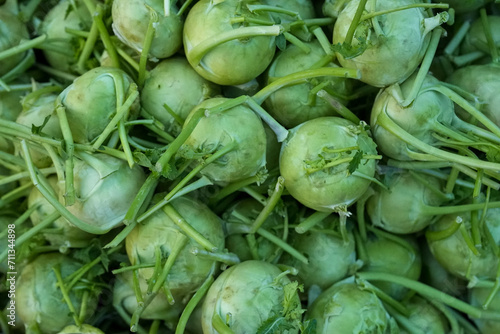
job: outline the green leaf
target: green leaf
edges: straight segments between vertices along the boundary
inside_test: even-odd
[[[356,152],[349,164],[348,169],[349,174],[350,174],[354,173],[357,169],[363,157],[363,151],[360,150]]]
[[[284,317],[278,315],[273,317],[269,318],[261,325],[257,331],[257,334],[277,334],[282,333],[285,328],[282,326],[286,325],[286,321]]]
[[[43,122],[42,125],[38,126],[34,126],[36,125],[32,124],[31,132],[36,135],[41,135],[41,133],[44,127],[48,122],[51,116],[50,115],[45,117]]]
[[[281,34],[276,37],[276,46],[277,46],[279,50],[284,51],[286,48],[286,39],[284,35],[282,34]]]
[[[304,322],[303,326],[301,329],[301,334],[316,334],[317,332],[316,327],[317,329],[317,320],[315,319],[311,319],[313,320],[308,320]]]

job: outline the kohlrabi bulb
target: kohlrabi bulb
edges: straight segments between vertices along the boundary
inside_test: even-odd
[[[87,324],[82,324],[80,327],[76,325],[70,325],[66,327],[61,331],[57,334],[105,334],[104,332],[97,328]]]
[[[59,253],[40,254],[31,263],[27,264],[19,275],[16,285],[16,296],[17,314],[22,321],[27,326],[38,326],[41,333],[48,334],[55,334],[74,322],[69,308],[63,298],[63,294],[57,284],[56,274],[52,268],[59,267],[63,279],[77,270],[83,265],[72,259]],[[75,309],[79,311],[83,301],[83,296],[85,289],[78,289],[74,288],[69,291],[69,297]],[[86,299],[86,312],[83,321],[89,319],[94,313],[97,307],[97,299],[95,294],[90,290],[90,298]]]
[[[46,240],[53,246],[72,247],[78,248],[87,246],[91,239],[95,237],[95,235],[86,232],[72,225],[64,218],[60,217],[53,222],[54,223],[50,226],[61,231],[44,233],[43,230],[41,232]],[[38,190],[37,188],[33,187],[28,197],[28,208],[36,206],[36,210],[29,216],[34,226],[40,224],[44,218],[56,211],[55,209]],[[52,176],[47,178],[56,198],[61,197],[61,190],[56,176]]]
[[[130,77],[121,69],[108,67],[97,67],[85,73],[79,77],[61,93],[56,101],[56,105],[62,105],[66,110],[66,115],[69,123],[73,138],[76,143],[86,143],[90,142],[99,136],[104,130],[116,112],[118,104],[123,104],[127,93],[131,85],[136,85]],[[132,113],[137,106],[138,105],[132,105]]]
[[[414,101],[407,107],[403,107],[400,102],[395,98],[391,92],[394,87],[389,87],[379,92],[373,104],[370,119],[370,123],[373,135],[380,151],[391,158],[399,160],[413,160],[408,154],[409,149],[418,151],[409,144],[398,138],[388,130],[384,124],[380,124],[379,117],[382,113],[386,114],[400,127],[418,139],[430,145],[436,145],[441,142],[434,135],[434,129],[436,129],[438,124],[452,127],[452,123],[457,117],[454,112],[454,105],[452,100],[446,96],[432,89],[432,87],[441,83],[431,75],[427,75]],[[416,76],[414,75],[400,85],[401,91],[403,96],[408,96],[413,86]]]
[[[340,96],[339,101],[343,104],[348,103],[343,97],[349,95],[353,87],[353,80],[340,77],[321,77],[309,80],[304,83],[281,88],[269,96],[265,101],[266,110],[282,124],[288,128],[294,127],[304,122],[318,117],[338,115],[333,106],[328,102],[316,96],[311,96],[311,90],[320,84],[324,89]],[[269,67],[267,73],[267,84],[271,83],[275,80],[290,74],[309,69],[321,62],[323,66],[334,67],[339,67],[331,60],[325,62],[325,52],[318,41],[314,41],[310,43],[303,43],[310,48],[310,52],[307,53],[297,46],[291,45],[284,50],[280,52]]]
[[[79,43],[79,37],[66,31],[66,29],[71,29],[79,31],[89,31],[92,24],[92,17],[83,1],[72,1],[66,0],[60,2],[51,9],[44,18],[40,28],[40,32],[46,34],[52,49],[44,49],[43,52],[48,63],[54,68],[62,71],[73,72],[72,67],[78,60],[78,56],[82,47],[82,43]]]
[[[367,258],[367,262],[362,271],[385,272],[414,280],[418,280],[420,276],[422,265],[422,261],[416,240],[410,237],[400,238],[396,237],[391,239],[380,236],[370,235],[363,245],[366,251]],[[386,282],[373,282],[373,284],[381,289],[392,297],[398,300],[402,300],[405,295],[408,291],[407,289],[398,284]]]
[[[16,46],[22,41],[29,39],[29,34],[26,25],[15,15],[5,8],[0,8],[0,52],[7,50]],[[0,77],[7,73],[20,63],[25,55],[25,52],[20,52],[0,60]]]
[[[443,185],[442,181],[434,176],[426,175],[422,175],[426,182],[420,180],[411,173],[407,171],[385,174],[384,183],[389,189],[378,188],[372,196],[366,201],[366,210],[373,224],[391,233],[406,234],[414,233],[422,230],[430,224],[434,216],[428,213],[427,206],[439,206],[446,201],[429,187],[440,189]]]
[[[285,187],[293,197],[303,204],[317,211],[335,211],[342,210],[356,201],[365,193],[371,183],[369,179],[375,175],[375,168],[376,164],[374,158],[377,153],[375,144],[368,134],[363,124],[357,125],[345,119],[337,117],[322,117],[305,122],[290,130],[289,136],[282,145],[280,157],[280,171],[285,180]]]
[[[484,33],[483,23],[481,18],[477,18],[471,25],[464,38],[461,45],[461,53],[465,54],[477,51],[481,51],[489,55],[490,51],[488,45],[485,32]],[[488,18],[488,22],[490,26],[490,29],[494,43],[497,48],[500,46],[500,17],[495,15],[489,15]]]
[[[328,289],[322,292],[309,308],[306,314],[306,319],[311,320],[315,319],[317,333],[328,334],[338,334],[389,333],[389,316],[382,303],[374,292],[364,289],[355,283],[348,280],[344,280],[335,284]]]
[[[488,288],[472,287],[468,292],[468,302],[473,306],[482,309],[489,297],[493,290],[492,288]],[[479,318],[471,317],[471,319],[477,327],[481,334],[496,334],[500,332],[500,321],[496,320],[481,319]],[[500,311],[500,296],[497,291],[493,298],[489,304],[487,310],[492,312],[496,312]]]
[[[316,225],[314,230],[306,232],[302,234],[291,232],[289,243],[294,249],[307,256],[308,264],[304,263],[286,253],[281,257],[280,262],[291,266],[298,270],[297,278],[300,283],[303,284],[306,291],[313,285],[317,285],[322,289],[326,289],[353,272],[356,267],[356,258],[355,241],[352,232],[348,232],[348,242],[344,241],[340,234],[339,227],[339,219],[337,215],[332,215]],[[337,230],[338,235],[322,232],[324,231],[333,231]]]
[[[497,268],[499,264],[499,259],[495,254],[493,246],[489,245],[490,240],[487,236],[483,235],[482,240],[482,246],[479,254],[475,254],[471,249],[471,245],[467,243],[459,229],[454,233],[446,238],[435,240],[428,237],[427,242],[432,253],[440,264],[450,273],[464,280],[468,280],[475,276],[480,279],[495,279],[497,275]],[[471,212],[466,212],[459,214],[452,214],[443,216],[435,223],[430,226],[431,231],[440,231],[452,228],[452,224],[463,223],[470,238],[471,220]],[[492,237],[491,241],[494,241],[498,246],[500,243],[500,209],[496,208],[489,208],[486,213],[484,223]],[[479,211],[479,217],[481,217],[481,211]]]
[[[104,154],[87,155],[81,155],[84,160],[75,159],[74,164],[74,185],[76,196],[75,204],[66,207],[71,213],[88,225],[104,233],[122,224],[123,219],[131,204],[145,180],[145,176],[144,172],[140,166],[136,165],[131,169],[126,161]]]
[[[447,320],[443,313],[439,310],[429,301],[415,294],[411,299],[403,301],[403,305],[407,308],[409,314],[407,318],[410,326],[407,328],[413,332],[418,328],[422,333],[431,334],[437,334],[448,333],[449,328]],[[405,329],[405,322],[401,322],[400,324],[403,330]]]
[[[183,20],[181,16],[177,15],[178,10],[175,1],[149,0],[114,0],[112,6],[113,30],[118,38],[125,44],[129,46],[138,52],[142,52],[144,45],[150,19],[150,10],[154,11],[159,21],[153,24],[154,30],[153,37],[149,53],[149,57],[159,59],[170,57],[178,51],[182,45],[182,38]],[[167,4],[171,5],[166,8]]]
[[[336,19],[339,15],[340,13],[345,7],[349,2],[351,0],[325,0],[325,1],[322,7],[322,13],[326,16],[331,17]]]
[[[256,175],[266,164],[266,135],[261,119],[248,107],[244,105],[238,105],[222,112],[211,113],[208,117],[202,117],[192,133],[182,146],[178,154],[187,158],[214,153],[229,146],[234,147],[220,158],[206,166],[200,173],[217,182],[230,182]],[[207,109],[219,105],[230,100],[225,98],[213,98],[204,101],[192,110],[185,123],[189,123],[193,114],[199,109]]]
[[[55,107],[54,105],[57,98],[56,94],[50,92],[44,93],[42,88],[40,92],[36,91],[23,98],[22,103],[23,109],[15,121],[32,129],[44,125],[40,132],[50,138],[61,140],[63,137],[59,121],[59,119],[54,111]],[[37,167],[41,168],[51,166],[53,163],[49,155],[42,146],[38,145],[38,149],[30,148],[30,155],[33,162]],[[31,142],[27,142],[28,148]],[[20,145],[16,143],[16,146]]]
[[[500,111],[498,107],[500,104],[500,94],[498,94],[500,87],[500,65],[495,63],[484,65],[471,65],[457,69],[447,80],[450,83],[459,87],[476,96],[478,100],[478,109],[498,126],[500,126]],[[461,108],[457,106],[456,110],[458,115],[467,120],[471,120],[471,115],[467,113]]]
[[[200,76],[189,64],[185,58],[181,57],[172,57],[161,62],[150,71],[141,92],[141,105],[144,110],[165,125],[166,129],[176,134],[180,131],[182,124],[177,123],[175,119],[167,110],[168,107],[184,121],[192,109],[206,99],[214,97],[220,93],[220,88],[216,85]]]
[[[202,326],[204,334],[213,334],[222,333],[221,329],[217,327],[215,319],[219,319],[229,327],[233,333],[258,333],[261,328],[267,324],[274,322],[281,325],[277,328],[277,332],[284,334],[293,334],[298,333],[298,325],[302,317],[299,297],[297,291],[297,283],[292,281],[276,266],[267,262],[251,260],[237,264],[222,272],[212,285],[207,293],[202,309]]]
[[[158,210],[142,224],[138,224],[126,238],[126,246],[127,254],[132,265],[155,262],[155,250],[158,246],[164,259],[171,254],[178,238],[184,236],[184,233],[168,215],[162,210]],[[201,248],[200,244],[188,237],[188,241],[181,249],[165,281],[176,301],[176,305],[185,305],[185,298],[189,298],[199,287],[207,277],[214,263],[213,259],[203,258],[192,253],[193,247]],[[204,204],[188,197],[180,197],[170,202],[174,209],[198,232],[219,249],[224,249],[224,235],[220,218],[216,215]],[[153,273],[153,268],[139,269],[139,275],[146,279],[150,279]]]
[[[361,72],[361,81],[377,87],[382,87],[401,82],[410,76],[418,66],[423,58],[430,40],[430,35],[425,23],[428,14],[424,8],[412,8],[376,16],[372,19],[362,21],[358,24],[352,43],[353,48],[360,47],[361,43],[366,43],[366,48],[361,54],[351,58],[344,57],[340,52],[336,52],[338,60],[343,67],[357,69]],[[333,32],[333,44],[343,44],[361,0],[351,0],[339,15],[336,21]],[[364,14],[378,11],[382,11],[423,2],[419,0],[379,0],[375,2],[368,1],[365,7]]]
[[[201,0],[196,3],[188,13],[185,23],[183,35],[185,54],[192,67],[202,76],[206,79],[221,85],[236,85],[245,83],[255,78],[264,72],[273,59],[276,47],[274,36],[279,34],[279,27],[257,26],[252,20],[262,20],[273,23],[269,12],[251,13],[246,5],[259,4],[259,2],[247,0],[243,1],[233,0],[216,1],[208,0]],[[250,36],[242,36],[226,41],[220,38],[232,33],[237,34],[239,29],[255,27]],[[243,23],[234,23],[238,18],[248,17],[250,21]],[[266,35],[263,31],[271,31],[272,35]]]

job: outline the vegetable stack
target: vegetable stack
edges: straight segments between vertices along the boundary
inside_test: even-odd
[[[0,273],[0,326],[3,333],[49,334],[66,333],[278,334],[383,333],[500,333],[500,67],[500,1],[346,0],[46,0],[0,0]]]

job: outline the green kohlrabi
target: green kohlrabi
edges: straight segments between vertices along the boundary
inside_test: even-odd
[[[390,0],[368,1],[353,0],[348,3],[338,16],[333,33],[333,44],[338,45],[337,57],[342,67],[358,69],[361,73],[361,81],[377,87],[382,87],[403,81],[413,73],[422,60],[429,44],[430,38],[429,32],[444,21],[444,18],[438,17],[430,18],[428,14],[424,8],[417,8],[424,2],[419,0]],[[360,18],[355,15],[358,11],[358,7],[367,4]],[[402,10],[397,9],[405,6],[409,8]]]
[[[285,180],[285,186],[292,196],[303,204],[317,211],[342,211],[361,197],[369,187],[375,174],[376,159],[381,159],[377,154],[376,146],[366,130],[366,124],[357,125],[347,120],[337,117],[322,117],[305,122],[290,130],[290,134],[282,146],[280,157],[280,171]]]
[[[24,267],[17,280],[16,301],[18,315],[27,328],[37,328],[41,333],[53,334],[57,333],[67,326],[73,323],[73,317],[78,315],[71,312],[80,312],[80,307],[85,307],[84,321],[93,315],[97,306],[97,299],[95,294],[86,288],[80,289],[75,288],[70,291],[66,291],[73,309],[69,308],[67,299],[63,297],[57,274],[63,279],[81,267],[81,265],[73,259],[59,253],[41,254],[30,263]],[[83,296],[86,290],[90,295],[84,299]],[[85,301],[86,305],[82,305]]]
[[[92,23],[92,17],[89,12],[83,1],[61,1],[48,12],[43,21],[40,28],[40,32],[46,34],[48,39],[46,43],[49,47],[43,50],[47,62],[54,68],[62,71],[75,72],[73,66],[77,63],[83,44],[79,37],[66,30],[85,31],[89,30]]]
[[[408,234],[420,231],[427,227],[431,222],[434,216],[427,211],[428,206],[439,206],[449,199],[439,190],[444,186],[443,181],[433,176],[420,174],[414,172],[402,171],[403,172],[386,173],[383,184],[387,185],[388,189],[379,188],[369,198],[366,203],[367,212],[373,225],[380,227],[392,233],[404,234]]]
[[[83,324],[82,326],[72,325],[70,325],[66,327],[61,331],[57,334],[76,334],[74,333],[83,334],[104,334],[104,332],[99,329],[94,327],[87,324]]]
[[[352,279],[346,279],[335,284],[328,289],[321,293],[309,308],[306,314],[306,319],[315,320],[317,328],[317,333],[330,334],[351,334],[374,333],[381,334],[390,333],[390,325],[389,316],[382,303],[375,293],[364,288],[352,281]]]
[[[202,326],[204,334],[231,333],[275,333],[290,334],[297,333],[302,316],[302,311],[298,294],[297,282],[291,282],[284,272],[274,265],[266,262],[251,260],[233,266],[221,273],[209,289],[202,307]]]
[[[29,40],[29,35],[28,30],[25,24],[15,15],[6,9],[4,8],[0,8],[0,52],[16,46],[23,40]],[[15,53],[15,54],[0,60],[0,77],[6,74],[20,63],[25,55],[23,51],[22,53]]]
[[[176,135],[179,132],[183,123],[193,108],[205,100],[213,97],[220,93],[220,88],[211,82],[203,78],[193,70],[185,58],[178,57],[174,57],[162,61],[151,70],[147,78],[141,91],[141,105],[147,113],[157,119],[169,130]]]
[[[152,215],[142,224],[138,224],[126,238],[126,248],[129,259],[132,265],[148,263],[155,263],[156,253],[159,251],[162,258],[169,257],[176,253],[175,261],[166,278],[165,285],[170,291],[175,301],[176,306],[185,304],[190,296],[196,291],[206,278],[214,263],[213,259],[195,255],[192,251],[195,247],[202,250],[203,246],[193,239],[187,237],[177,223],[179,223],[168,214],[173,210],[177,211],[188,224],[219,250],[224,249],[224,235],[220,218],[213,213],[206,205],[188,197],[179,197],[163,208]],[[154,273],[154,268],[144,268],[139,270],[139,275],[144,278],[150,280]]]
[[[92,141],[101,135],[113,118],[121,116],[116,122],[121,119],[130,112],[132,115],[138,105],[134,103],[138,97],[132,93],[136,90],[136,85],[130,77],[121,69],[108,67],[97,67],[85,73],[79,77],[60,94],[56,101],[56,107],[60,106],[64,107],[72,134],[73,140],[77,143],[87,143]],[[120,110],[122,106],[126,110]]]
[[[287,254],[283,255],[280,261],[295,268],[299,271],[297,275],[298,280],[303,284],[306,291],[313,285],[317,285],[322,289],[326,289],[338,281],[353,273],[357,269],[355,243],[351,232],[348,232],[348,243],[344,241],[341,235],[338,216],[331,215],[316,224],[314,228],[302,234],[291,232],[289,244],[307,257],[309,263],[306,264]]]
[[[148,0],[115,0],[112,6],[113,30],[122,42],[138,52],[142,52],[145,45],[148,29],[154,29],[153,36],[149,51],[149,57],[159,59],[170,57],[178,51],[182,44],[182,39],[183,19],[178,13],[177,7],[174,1]],[[156,20],[152,19],[154,16]]]
[[[261,120],[250,108],[244,105],[238,105],[224,111],[211,113],[206,117],[201,118],[193,131],[182,146],[178,154],[186,158],[196,158],[215,153],[220,150],[229,150],[222,157],[203,168],[201,174],[216,182],[230,182],[252,176],[261,170],[266,165],[266,134]],[[217,106],[230,100],[223,98],[213,98],[204,101],[192,110],[185,123],[189,123],[194,115],[201,109],[206,109]]]
[[[286,127],[294,127],[310,119],[326,116],[337,116],[336,109],[328,102],[316,96],[317,91],[321,89],[335,97],[340,103],[345,104],[347,101],[346,97],[352,92],[353,85],[353,81],[349,79],[340,77],[322,77],[309,80],[305,83],[282,88],[273,93],[265,101],[266,110],[282,124]],[[338,67],[333,61],[333,55],[328,56],[318,41],[314,41],[310,43],[304,43],[309,49],[308,53],[299,47],[294,45],[290,45],[284,50],[280,52],[269,67],[267,73],[267,84],[271,83],[278,78],[297,72],[318,67]]]
[[[249,11],[247,5],[261,4],[257,1],[248,1],[227,0],[221,1],[202,0],[197,2],[189,12],[185,21],[183,41],[186,57],[193,68],[204,78],[221,85],[236,85],[245,83],[255,78],[265,70],[272,60],[276,49],[275,38],[280,32],[280,26],[274,26],[270,15],[266,12],[257,14]],[[271,24],[262,26],[251,22],[262,20]]]

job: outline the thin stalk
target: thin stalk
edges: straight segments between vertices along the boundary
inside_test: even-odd
[[[377,16],[384,15],[395,12],[414,8],[430,8],[447,9],[449,8],[449,4],[436,4],[420,3],[416,3],[418,4],[413,4],[405,6],[402,6],[381,11],[376,11],[366,14],[361,17],[360,22],[366,20],[370,19]]]
[[[65,286],[62,278],[59,266],[57,266],[52,268],[56,276],[57,282],[58,282],[58,286],[61,291],[63,298],[67,305],[72,315],[76,325],[77,325],[79,328],[82,324],[72,303],[71,299]]]
[[[200,233],[189,224],[181,215],[171,204],[168,204],[162,207],[162,209],[165,214],[188,236],[193,240],[199,244],[206,250],[212,252],[216,252],[218,249],[214,244],[207,239]]]
[[[346,34],[346,36],[344,40],[344,44],[351,45],[354,35],[355,32],[358,26],[361,21],[362,16],[366,6],[367,0],[360,0],[357,9]]]
[[[98,29],[100,36],[105,48],[109,55],[111,62],[112,67],[120,68],[120,64],[117,52],[111,40],[103,20],[103,16],[104,8],[100,4],[96,6],[95,13],[93,13],[93,17]]]
[[[188,321],[190,316],[196,307],[200,302],[203,298],[214,281],[215,263],[211,269],[210,273],[203,283],[197,290],[191,298],[185,307],[179,319],[179,321],[176,327],[175,334],[183,334]]]
[[[243,187],[259,182],[263,182],[264,180],[262,175],[258,173],[259,174],[231,183],[220,190],[219,190],[217,194],[211,198],[210,198],[209,202],[210,206],[215,204],[224,198],[237,191]]]
[[[147,6],[149,13],[149,21],[144,40],[143,48],[142,48],[139,62],[139,66],[138,83],[139,87],[143,87],[146,76],[146,67],[149,53],[153,40],[156,29],[155,27],[159,21],[158,15],[156,11],[151,7]]]
[[[23,52],[33,48],[39,45],[47,39],[47,34],[43,34],[31,40],[22,42],[17,45],[6,50],[0,52],[0,60],[3,60],[7,58]]]
[[[445,55],[452,55],[459,46],[470,28],[470,21],[467,20],[462,24],[458,30],[453,36],[443,51]]]
[[[220,334],[235,334],[228,326],[217,312],[214,312],[212,319],[212,325],[215,330]]]
[[[75,202],[74,175],[74,143],[72,134],[68,120],[66,116],[66,109],[61,105],[56,107],[57,116],[59,117],[60,126],[63,136],[65,144],[65,151],[66,155],[65,160],[65,193],[63,197],[65,198],[65,206],[72,206]]]
[[[383,111],[378,117],[379,124],[391,133],[408,144],[415,147],[422,152],[427,152],[427,156],[433,156],[441,160],[453,162],[475,168],[481,168],[496,171],[500,171],[500,164],[462,156],[439,149],[420,140],[407,132],[397,124]]]
[[[250,233],[255,233],[263,224],[272,212],[279,201],[281,197],[282,193],[284,189],[284,178],[280,176],[277,181],[275,188],[271,196],[267,202],[265,206],[259,214],[253,223],[251,227]]]
[[[489,21],[485,7],[480,9],[480,14],[483,27],[484,34],[486,38],[492,59],[493,63],[499,63],[500,61],[499,54],[492,35],[491,26],[489,23]]]
[[[333,97],[325,90],[324,91],[323,89],[318,91],[316,95],[324,100],[332,106],[339,115],[346,119],[351,121],[356,124],[360,124],[360,119],[351,111],[341,103]]]
[[[399,276],[387,273],[369,272],[356,273],[358,278],[370,281],[383,281],[398,284],[414,291],[428,298],[436,300],[457,310],[465,313],[474,318],[493,320],[500,320],[500,312],[487,311],[474,307],[467,303],[461,300],[451,296],[441,291],[427,285],[423,283]]]
[[[75,67],[77,72],[82,74],[87,71],[86,65],[85,67],[87,61],[90,57],[94,49],[95,44],[99,35],[99,31],[95,20],[94,22],[93,20],[90,31],[85,41],[84,47],[80,54]]]
[[[331,212],[326,212],[316,211],[304,220],[298,224],[295,228],[295,231],[300,234],[304,234],[305,233],[332,214]]]

